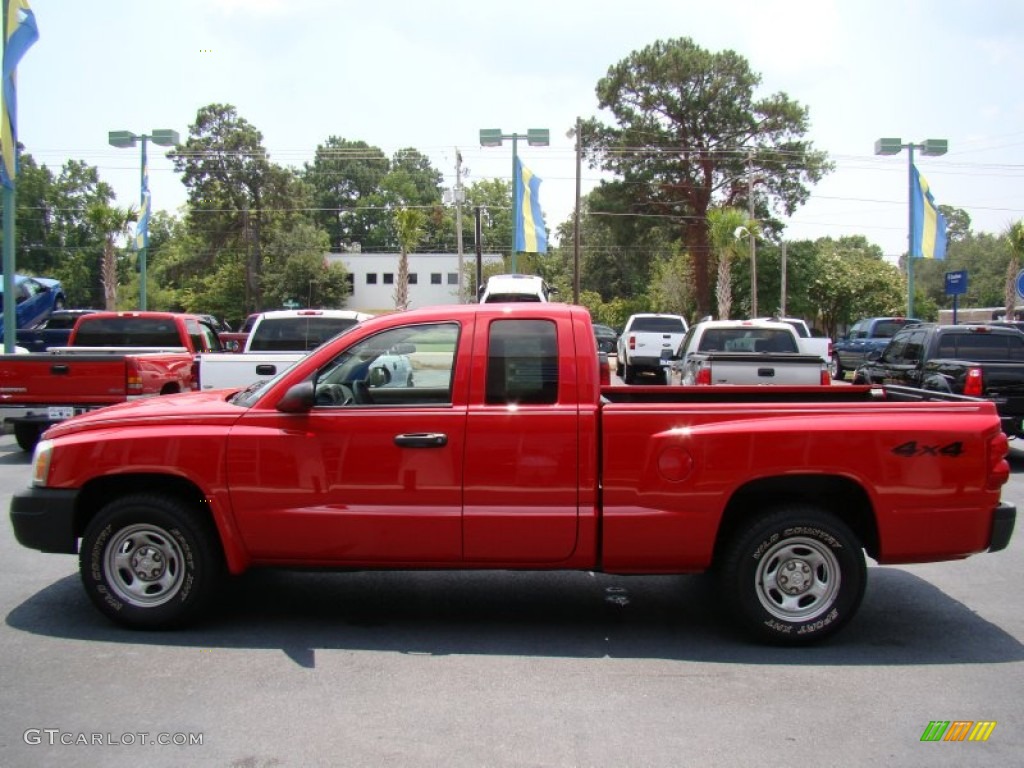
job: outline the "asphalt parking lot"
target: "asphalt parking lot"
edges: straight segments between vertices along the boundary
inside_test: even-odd
[[[252,572],[226,589],[215,616],[199,627],[171,633],[132,632],[113,627],[88,604],[78,580],[76,558],[28,551],[17,544],[5,519],[0,534],[0,717],[0,765],[9,766],[474,766],[867,766],[1020,765],[1024,747],[1024,545],[1020,530],[1006,551],[952,563],[871,568],[865,603],[851,627],[824,645],[798,650],[751,646],[722,624],[702,576],[620,578],[584,573],[364,573]],[[29,461],[8,436],[0,439],[0,501],[6,514],[10,496],[28,482]],[[995,721],[988,742],[921,742],[930,721]],[[1013,451],[1013,476],[1003,496],[1024,510],[1024,451]]]

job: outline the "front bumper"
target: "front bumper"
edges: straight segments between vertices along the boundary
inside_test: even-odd
[[[78,494],[78,490],[31,488],[12,496],[10,507],[10,517],[16,540],[23,546],[43,552],[74,554],[79,550],[74,523],[75,502]]]
[[[1005,549],[1008,545],[1015,526],[1016,509],[1015,505],[1005,502],[1001,502],[993,511],[993,520],[990,541],[989,552],[995,552]]]

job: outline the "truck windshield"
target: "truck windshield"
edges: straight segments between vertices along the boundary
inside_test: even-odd
[[[636,317],[630,328],[630,332],[652,332],[675,333],[685,333],[686,329],[681,318],[663,317]]]
[[[78,328],[75,334],[75,345],[87,347],[94,346],[129,347],[182,347],[183,343],[177,327],[172,319],[159,318],[119,317],[109,317],[84,321]]]
[[[795,339],[790,332],[778,329],[721,328],[706,331],[700,342],[699,351],[704,352],[715,351],[738,352],[798,352]]]

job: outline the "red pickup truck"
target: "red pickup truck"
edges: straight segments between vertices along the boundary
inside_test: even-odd
[[[0,418],[5,433],[13,432],[20,447],[32,451],[41,432],[51,425],[75,415],[113,404],[151,396],[177,393],[197,389],[193,359],[197,353],[222,350],[216,331],[198,316],[165,312],[96,312],[79,317],[71,331],[66,347],[51,347],[44,353],[0,355]]]
[[[355,569],[571,569],[626,574],[670,574],[715,571],[728,612],[745,629],[764,641],[799,645],[831,634],[851,620],[865,592],[865,552],[882,564],[950,560],[1007,547],[1015,523],[1015,506],[1000,502],[1000,487],[1008,480],[1007,441],[991,402],[899,399],[868,386],[804,387],[602,387],[590,316],[584,309],[558,303],[451,305],[375,317],[321,347],[276,377],[241,390],[214,390],[119,405],[51,427],[34,452],[31,488],[13,496],[9,513],[19,543],[46,552],[78,553],[83,584],[94,605],[111,619],[132,627],[161,628],[192,621],[208,603],[223,575],[261,566]],[[415,374],[410,381],[381,376],[378,361],[400,349]]]

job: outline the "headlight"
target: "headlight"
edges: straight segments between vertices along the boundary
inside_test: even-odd
[[[53,444],[53,440],[40,440],[36,445],[33,456],[33,462],[32,485],[42,487],[46,487],[52,454]]]

